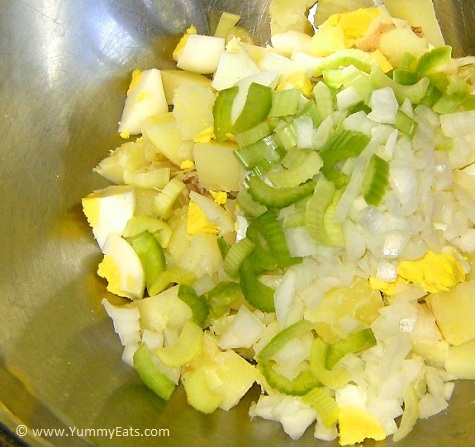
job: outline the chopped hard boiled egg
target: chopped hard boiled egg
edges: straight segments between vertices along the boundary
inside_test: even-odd
[[[103,261],[99,264],[98,271],[98,275],[104,278],[108,281],[107,290],[117,295],[133,299],[138,299],[143,297],[145,281],[143,268],[138,256],[130,244],[123,238],[115,234],[110,234],[107,238],[102,250],[104,255]]]
[[[204,211],[192,200],[191,200],[188,207],[187,224],[187,230],[189,234],[205,233],[206,234],[218,234],[220,228],[215,224],[209,221]]]
[[[144,71],[135,70],[128,90],[124,108],[118,130],[124,137],[141,133],[141,121],[150,116],[167,112],[168,107],[162,82],[160,70],[156,69],[152,69]]]
[[[443,291],[447,291],[465,279],[465,273],[463,267],[453,254],[449,253],[441,253],[439,254],[429,251],[423,258],[412,261],[402,261],[397,268],[398,275],[408,281],[420,284],[422,288],[431,293],[435,293]]]
[[[362,409],[354,407],[340,407],[339,414],[339,422],[340,444],[343,445],[351,445],[363,442],[365,439],[370,438],[378,441],[386,438],[386,432],[378,420],[366,411]]]
[[[133,186],[113,185],[94,192],[90,194],[82,200],[83,210],[93,231],[94,236],[100,247],[103,248],[107,238],[110,234],[122,235],[128,220],[133,216],[135,207],[135,192]]]

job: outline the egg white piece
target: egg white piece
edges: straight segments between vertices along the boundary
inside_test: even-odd
[[[137,78],[132,80],[131,84],[128,91],[118,131],[121,133],[125,132],[131,135],[136,135],[141,133],[141,122],[148,117],[154,115],[168,112],[168,106],[165,94],[160,70],[156,69],[150,69],[137,74]]]
[[[225,38],[195,34],[191,34],[188,38],[182,52],[177,61],[177,67],[184,70],[202,74],[211,74],[215,72],[218,66],[221,55],[225,49]]]
[[[108,281],[108,290],[115,294],[133,299],[139,299],[143,297],[145,285],[144,271],[142,265],[138,256],[130,244],[125,239],[118,235],[112,233],[107,238],[102,250],[104,256],[104,260],[99,267],[98,273]]]
[[[84,198],[82,202],[84,212],[91,227],[95,238],[100,248],[103,249],[105,243],[107,238],[110,234],[122,235],[128,220],[133,216],[135,208],[135,192],[133,187],[121,185],[112,185],[103,189],[95,191]]]

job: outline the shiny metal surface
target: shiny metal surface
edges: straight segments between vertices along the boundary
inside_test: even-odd
[[[133,68],[170,67],[172,62],[167,57],[183,30],[192,22],[204,33],[222,10],[242,13],[244,26],[250,26],[263,43],[268,34],[266,10],[269,1],[129,0],[1,0],[0,7],[0,208],[0,421],[14,433],[20,423],[31,428],[24,440],[33,445],[81,446],[86,445],[138,445],[201,446],[274,445],[285,446],[332,445],[315,441],[310,431],[296,444],[285,436],[279,425],[261,420],[250,423],[247,413],[252,394],[237,408],[207,416],[198,413],[185,405],[184,393],[180,388],[170,402],[166,404],[146,390],[131,368],[120,362],[121,346],[99,302],[105,292],[104,284],[96,278],[95,271],[100,255],[81,211],[80,199],[91,191],[106,184],[90,169],[120,142],[115,133],[130,72]],[[454,447],[474,445],[475,411],[475,389],[472,382],[458,384],[449,411],[420,423],[412,434],[398,445],[433,447],[443,445]],[[437,0],[436,5],[444,33],[458,55],[475,52],[475,12],[471,0]],[[124,429],[166,429],[160,438],[135,437]],[[60,428],[70,435],[39,438],[32,433],[32,428]],[[122,427],[122,437],[88,436],[88,429],[108,429]],[[69,427],[85,430],[83,437],[71,436]],[[370,445],[392,445],[390,441]]]

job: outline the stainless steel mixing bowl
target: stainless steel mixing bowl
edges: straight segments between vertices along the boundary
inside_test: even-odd
[[[193,22],[204,33],[223,10],[242,14],[244,26],[250,27],[262,43],[266,40],[269,30],[267,12],[268,0],[0,0],[0,7],[0,224],[0,422],[12,432],[17,431],[31,445],[96,445],[230,446],[245,445],[314,446],[329,445],[313,440],[311,430],[296,444],[287,438],[278,424],[261,420],[251,423],[247,415],[247,408],[256,395],[251,393],[240,406],[228,412],[219,411],[208,417],[186,406],[184,392],[180,388],[167,404],[145,389],[133,370],[121,362],[121,346],[100,303],[106,289],[95,273],[100,254],[81,211],[80,199],[94,189],[106,184],[90,169],[120,142],[116,132],[130,72],[134,68],[171,67],[170,53],[184,29]],[[458,383],[449,411],[422,422],[399,446],[474,446],[475,412],[475,389],[472,382]],[[471,0],[437,0],[436,6],[445,36],[457,55],[475,54],[475,11]],[[35,436],[32,428],[55,428],[68,430],[75,426],[84,436]],[[122,427],[123,436],[110,438],[103,433],[91,438],[92,429],[108,429]],[[129,429],[162,429],[159,437],[135,437]],[[370,445],[392,445],[390,441]]]

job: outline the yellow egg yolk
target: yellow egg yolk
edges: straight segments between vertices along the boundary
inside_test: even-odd
[[[201,233],[208,234],[218,234],[219,230],[218,226],[209,221],[203,211],[192,199],[189,204],[187,218],[187,230],[190,235]]]
[[[197,30],[195,26],[192,25],[187,29],[185,33],[180,40],[175,49],[172,56],[175,61],[179,60],[178,59],[181,55],[188,39],[190,35],[195,34],[197,34]]]
[[[367,412],[359,408],[353,407],[341,407],[339,413],[339,420],[340,442],[341,445],[351,445],[362,442],[366,439],[369,438],[376,440],[384,440],[386,437],[386,432],[378,420],[373,416]]]
[[[465,273],[463,267],[453,254],[449,253],[444,253],[436,254],[430,250],[423,258],[412,261],[404,261],[399,264],[397,268],[398,275],[407,281],[420,284],[423,289],[431,293],[435,293],[449,290],[457,284],[465,280]]]

